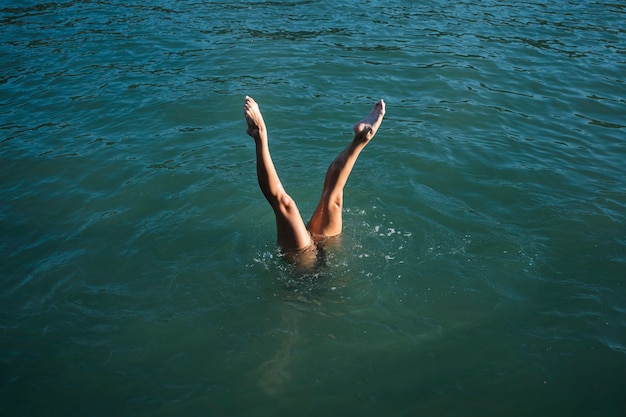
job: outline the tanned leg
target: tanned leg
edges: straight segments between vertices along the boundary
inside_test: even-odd
[[[332,162],[327,171],[320,201],[308,225],[309,231],[315,236],[334,236],[340,234],[342,230],[343,189],[360,153],[374,136],[381,124],[385,113],[385,104],[383,100],[379,100],[369,115],[354,125],[354,138],[345,150]]]
[[[247,132],[255,141],[256,147],[257,173],[259,185],[265,197],[273,209],[276,219],[278,243],[284,251],[297,250],[309,247],[312,243],[311,236],[304,223],[295,202],[285,191],[275,169],[269,150],[267,130],[257,103],[250,97],[246,96],[244,106],[244,114],[247,124]]]

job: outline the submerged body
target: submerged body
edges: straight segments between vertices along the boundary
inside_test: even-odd
[[[284,189],[276,171],[270,154],[267,129],[258,105],[251,97],[246,96],[244,104],[244,114],[247,124],[247,133],[255,140],[258,182],[262,192],[274,211],[276,220],[278,243],[283,252],[307,263],[308,254],[316,254],[317,245],[339,235],[342,230],[343,190],[354,165],[360,153],[375,135],[382,122],[385,112],[385,103],[380,99],[369,114],[353,126],[354,136],[349,145],[335,159],[330,165],[326,174],[321,198],[308,224],[305,224],[295,202]]]

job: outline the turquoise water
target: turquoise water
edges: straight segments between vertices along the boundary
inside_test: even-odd
[[[624,171],[626,148],[626,6],[620,2],[408,1],[242,1],[226,2],[156,1],[145,4],[107,1],[0,2],[0,198],[1,255],[0,306],[0,414],[8,416],[159,415],[262,416],[266,415],[603,416],[626,416],[626,183]],[[381,97],[387,102],[387,116],[377,136],[360,157],[345,191],[344,233],[339,244],[329,248],[318,271],[304,276],[277,256],[273,216],[256,183],[253,142],[246,134],[241,105],[247,93],[259,102],[269,128],[272,153],[283,182],[307,220],[316,205],[326,167],[351,138],[351,127]]]

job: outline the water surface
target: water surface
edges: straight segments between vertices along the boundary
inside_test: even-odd
[[[147,5],[108,1],[0,2],[0,168],[2,278],[0,282],[0,410],[3,415],[313,415],[342,415],[613,416],[626,414],[626,295],[626,186],[623,165],[626,155],[626,59],[625,7],[619,3],[549,1],[544,3],[503,1],[467,2],[243,1],[227,2],[155,1]],[[326,167],[351,139],[351,127],[381,97],[387,102],[387,116],[377,136],[360,157],[345,191],[344,233],[339,244],[328,248],[322,267],[308,275],[292,269],[276,252],[274,219],[256,184],[253,141],[245,134],[242,106],[245,94],[258,100],[269,128],[272,153],[283,182],[307,219],[317,204]]]

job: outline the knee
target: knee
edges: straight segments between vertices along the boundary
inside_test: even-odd
[[[281,192],[277,197],[276,202],[277,206],[276,208],[285,213],[291,213],[298,209],[295,202],[286,192]]]
[[[327,199],[327,206],[329,210],[336,210],[341,211],[343,206],[343,193],[341,192],[336,192],[330,194]]]

